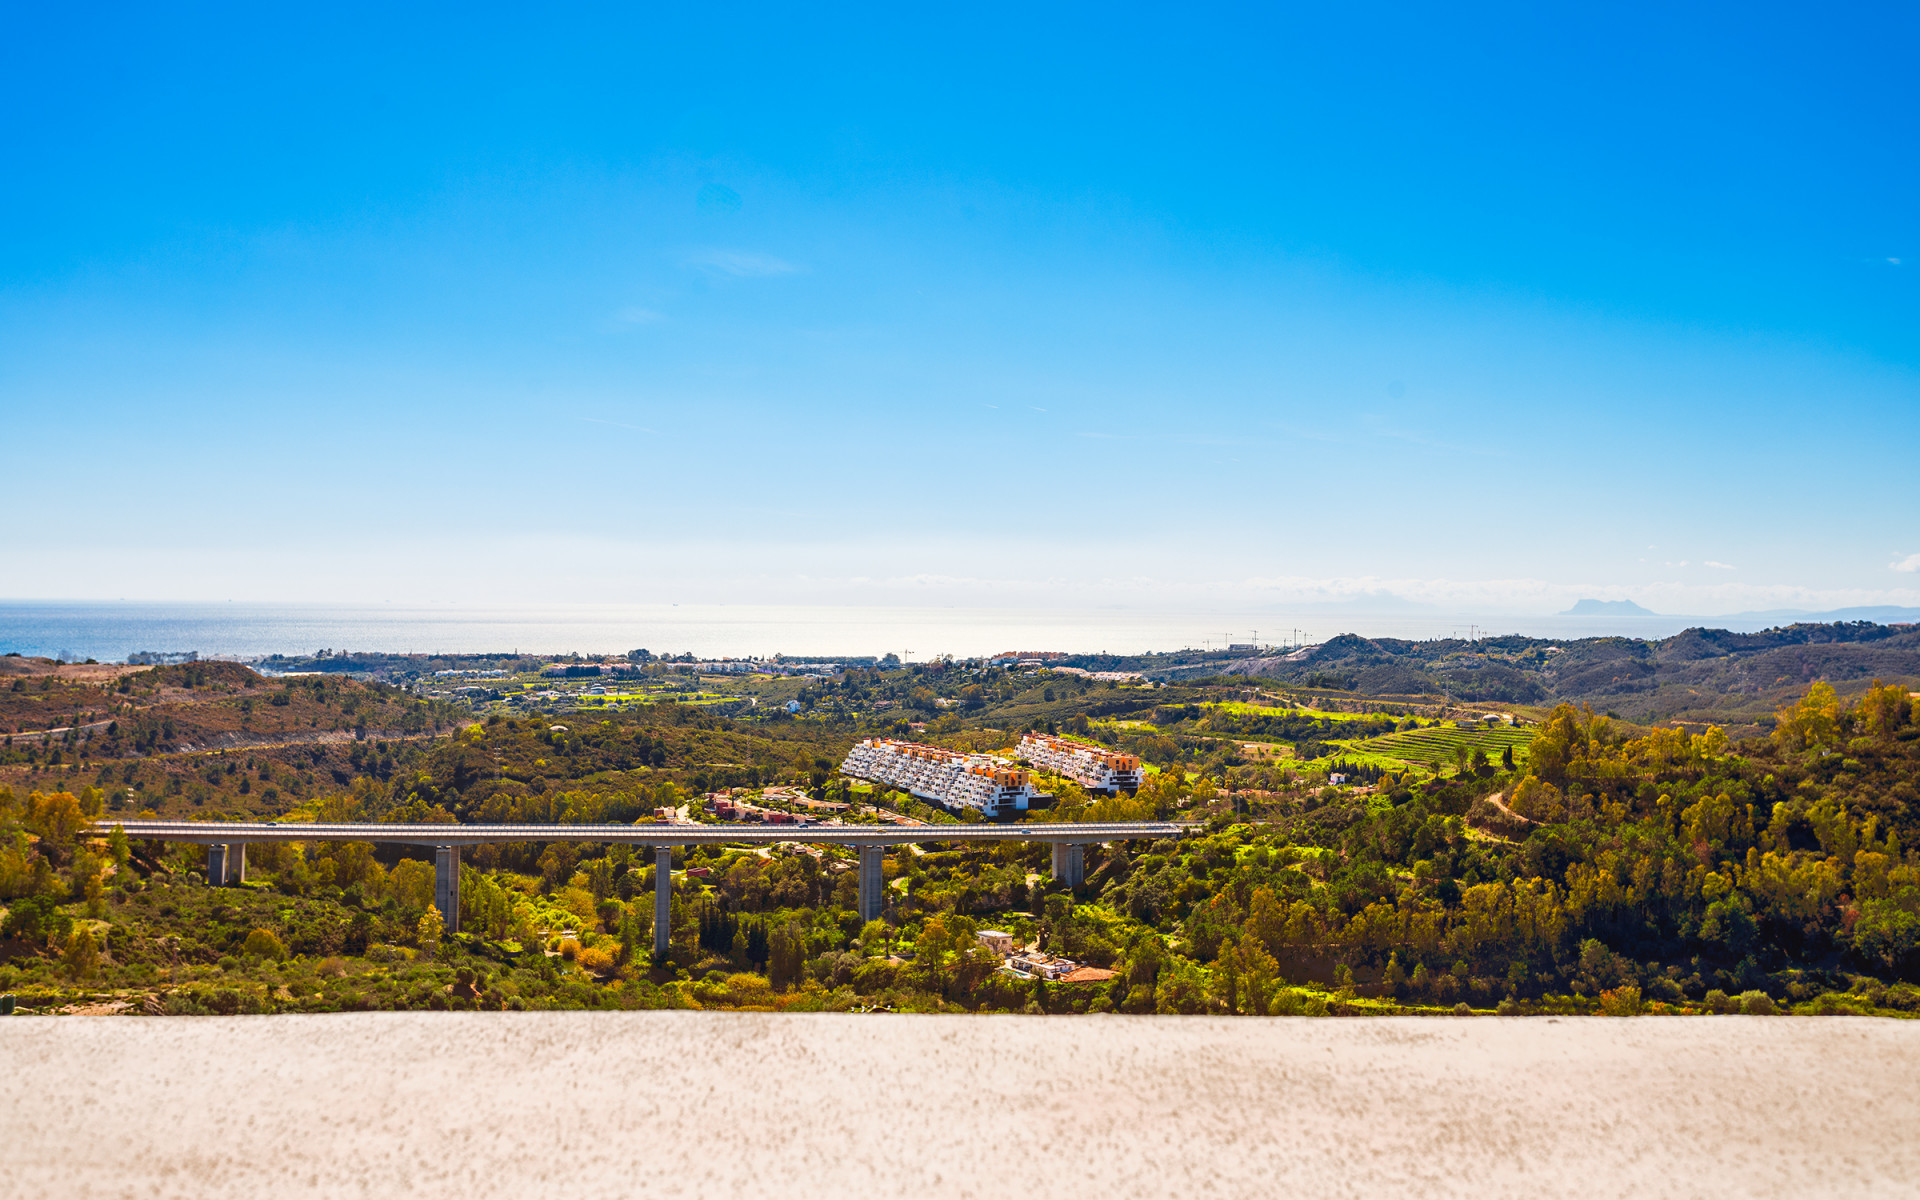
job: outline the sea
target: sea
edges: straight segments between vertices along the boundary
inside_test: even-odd
[[[925,607],[580,604],[512,607],[56,601],[0,601],[0,652],[114,663],[136,652],[196,652],[203,657],[241,659],[319,652],[597,654],[646,649],[656,654],[817,657],[898,655],[907,662],[1023,651],[1130,654],[1251,644],[1280,647],[1315,644],[1340,633],[1419,640],[1514,634],[1560,639],[1602,636],[1663,637],[1714,619],[1678,617],[1519,617],[1464,613],[1403,614],[1325,609],[1208,613],[1158,611]]]

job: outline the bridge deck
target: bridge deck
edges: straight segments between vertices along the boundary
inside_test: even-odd
[[[100,828],[121,827],[129,838],[209,844],[233,844],[278,841],[351,841],[436,846],[457,846],[504,842],[541,842],[558,841],[673,846],[737,843],[808,842],[859,846],[962,841],[1018,841],[1080,844],[1120,840],[1176,837],[1196,827],[1191,824],[1170,822],[983,824],[906,826],[814,825],[778,825],[770,826],[671,824],[595,825],[340,824],[254,822],[120,821],[99,821]]]

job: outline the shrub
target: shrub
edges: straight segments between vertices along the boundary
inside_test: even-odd
[[[242,946],[242,953],[282,962],[289,955],[286,946],[274,932],[263,927],[256,927],[247,934]]]
[[[75,928],[67,940],[64,952],[64,964],[69,974],[76,980],[89,979],[97,970],[101,961],[98,943],[89,928],[82,926]]]
[[[1829,1016],[1872,1015],[1873,1007],[1870,999],[1861,995],[1827,992],[1798,1007],[1795,1011],[1805,1015]]]
[[[1328,1005],[1325,997],[1321,993],[1291,988],[1281,988],[1276,993],[1269,1009],[1270,1015],[1283,1016],[1328,1016]]]
[[[1897,984],[1887,988],[1880,1003],[1885,1007],[1908,1012],[1920,1012],[1920,989],[1910,984]]]
[[[1722,989],[1712,989],[1706,993],[1703,999],[1703,1005],[1709,1013],[1718,1014],[1726,1014],[1736,1010],[1736,1004]]]
[[[1772,998],[1766,992],[1755,990],[1744,991],[1739,998],[1739,1011],[1746,1015],[1774,1015],[1778,1010]]]
[[[1642,996],[1639,987],[1631,985],[1625,985],[1603,992],[1600,997],[1601,1011],[1608,1016],[1623,1017],[1640,1015],[1642,1008]]]
[[[560,956],[566,961],[571,962],[577,961],[582,949],[580,942],[573,938],[564,938],[559,945]]]
[[[336,978],[343,977],[346,973],[346,965],[343,959],[336,957],[322,958],[315,968],[316,974],[322,977],[331,977]]]
[[[614,956],[608,950],[596,947],[579,947],[573,961],[582,969],[595,974],[604,974],[611,970],[614,964]]]
[[[773,1003],[773,995],[768,978],[750,973],[736,973],[727,977],[724,987],[724,1000],[735,1007],[767,1007]]]

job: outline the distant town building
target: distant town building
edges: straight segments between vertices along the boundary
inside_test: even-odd
[[[1057,673],[1075,675],[1092,681],[1107,682],[1127,682],[1139,680],[1144,677],[1138,672],[1106,671],[1091,671],[1081,668],[1056,666],[1052,669]]]
[[[1063,652],[1004,652],[987,659],[988,665],[998,665],[1031,663],[1036,665],[1063,660],[1069,656]]]
[[[840,768],[845,774],[903,790],[920,799],[933,801],[950,808],[963,807],[990,813],[1027,810],[1033,793],[1027,772],[998,757],[981,754],[965,754],[930,745],[873,737],[854,746]]]
[[[1101,791],[1113,796],[1122,790],[1137,791],[1143,781],[1141,761],[1137,756],[1125,754],[1070,739],[1030,733],[1022,739],[1016,752],[1018,756],[1037,766],[1074,780],[1089,791]]]
[[[128,665],[145,666],[159,666],[195,663],[200,659],[197,651],[173,652],[140,651],[128,655],[127,660]]]
[[[998,930],[979,930],[975,936],[981,945],[1003,958],[1010,956],[1013,952],[1014,941],[1011,933]]]

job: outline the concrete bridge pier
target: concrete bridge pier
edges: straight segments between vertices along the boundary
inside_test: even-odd
[[[206,879],[209,886],[224,886],[227,881],[227,862],[228,846],[224,844],[209,844],[207,848]]]
[[[443,918],[444,933],[451,934],[460,932],[460,848],[456,846],[441,846],[436,848],[435,903]]]
[[[226,872],[225,881],[228,886],[236,886],[245,882],[247,843],[230,843],[226,848]]]
[[[655,958],[663,957],[669,949],[671,926],[671,861],[672,847],[667,845],[655,846],[654,928],[653,951]]]
[[[1052,859],[1051,866],[1051,875],[1054,880],[1066,883],[1069,887],[1078,888],[1085,883],[1084,844],[1055,842],[1051,844]]]
[[[884,909],[885,893],[885,882],[883,870],[885,847],[878,845],[863,845],[859,847],[858,910],[863,923],[879,919]]]

